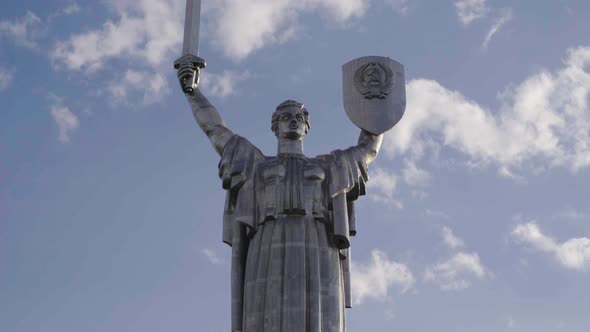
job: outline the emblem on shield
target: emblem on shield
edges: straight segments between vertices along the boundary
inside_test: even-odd
[[[367,99],[371,99],[376,98],[383,99],[387,97],[391,91],[392,87],[394,86],[393,73],[391,69],[375,62],[371,62],[357,69],[354,78],[354,83],[357,90],[359,92]]]
[[[401,64],[387,57],[369,56],[352,60],[343,66],[343,87],[344,107],[348,116],[355,125],[375,135],[382,134],[397,124],[404,114],[406,104],[404,68]]]

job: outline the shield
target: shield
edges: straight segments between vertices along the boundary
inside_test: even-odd
[[[404,66],[396,61],[387,57],[373,56],[366,56],[351,61],[342,66],[344,107],[348,116],[355,125],[375,135],[380,135],[395,126],[403,116],[406,104]]]

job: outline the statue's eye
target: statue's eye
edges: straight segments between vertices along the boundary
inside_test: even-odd
[[[299,122],[303,122],[304,121],[304,117],[301,115],[297,115],[297,117],[296,117]]]
[[[289,115],[291,114],[285,114],[281,116],[281,119],[284,120],[289,120],[291,116]]]

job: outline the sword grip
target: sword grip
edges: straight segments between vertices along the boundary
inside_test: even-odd
[[[193,80],[188,84],[183,84],[183,90],[185,93],[192,94],[198,85],[197,71],[201,69],[206,67],[206,61],[202,58],[191,54],[187,54],[177,59],[174,63],[174,67],[177,71],[181,66],[191,66],[195,68],[192,77],[189,79]]]

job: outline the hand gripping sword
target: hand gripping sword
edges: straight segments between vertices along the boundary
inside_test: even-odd
[[[201,0],[186,0],[186,7],[183,48],[183,55],[174,62],[174,68],[178,70],[183,65],[191,65],[196,67],[197,71],[205,67],[206,63],[204,59],[198,56],[200,23],[201,5]],[[183,84],[185,93],[192,93],[197,86],[198,83],[196,71],[186,80],[192,80]]]

